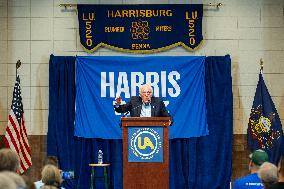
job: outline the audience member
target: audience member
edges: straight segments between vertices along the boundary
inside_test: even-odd
[[[284,156],[283,154],[278,165],[278,182],[274,184],[273,184],[268,188],[271,189],[284,189]]]
[[[46,157],[44,164],[45,165],[54,165],[54,166],[58,167],[58,162],[57,157],[53,156],[50,156]],[[45,184],[41,181],[43,180],[38,180],[40,181],[37,181],[34,183],[36,187],[36,189],[41,189],[41,185],[42,186]]]
[[[22,175],[22,177],[24,180],[26,184],[26,189],[36,189],[34,182],[32,182],[32,181],[28,176],[24,175]]]
[[[269,160],[268,155],[265,151],[261,150],[257,150],[250,154],[249,159],[250,157],[249,168],[250,174],[246,176],[242,177],[238,179],[234,182],[233,189],[246,189],[250,188],[257,189],[263,189],[263,185],[260,178],[258,177],[257,172],[258,171],[260,166],[265,162]]]
[[[49,156],[47,157],[46,158],[44,164],[45,165],[53,165],[57,167],[58,167],[58,160],[56,156]]]
[[[10,149],[6,148],[2,148],[4,149],[0,149],[0,172],[3,171],[8,171],[17,172],[17,171],[19,168],[19,160],[18,156],[15,152]]]
[[[269,162],[264,162],[260,167],[258,171],[258,175],[261,179],[264,186],[264,189],[268,189],[272,184],[277,182],[278,180],[277,171],[277,167],[273,164]]]
[[[17,189],[17,187],[15,183],[14,183],[12,179],[5,175],[5,173],[1,172],[0,173],[0,189]]]
[[[16,184],[17,188],[18,189],[22,189],[26,188],[26,184],[24,180],[21,176],[14,172],[8,171],[3,171],[2,173],[4,174],[12,180],[14,180],[12,181]]]
[[[46,187],[46,185],[49,186],[54,186],[58,188],[60,188],[60,187],[62,180],[61,176],[60,171],[56,166],[52,165],[45,165],[43,169],[41,174],[42,176],[42,181]]]

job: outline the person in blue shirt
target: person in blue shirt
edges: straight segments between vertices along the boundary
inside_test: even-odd
[[[249,157],[250,158],[249,167],[250,174],[246,176],[242,177],[238,179],[234,182],[233,189],[263,189],[264,187],[260,178],[259,178],[257,173],[261,165],[269,160],[268,155],[265,151],[259,149],[259,150],[254,151]]]

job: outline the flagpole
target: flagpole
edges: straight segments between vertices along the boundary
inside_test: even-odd
[[[264,64],[262,57],[260,60],[260,73],[263,74],[263,70]]]
[[[17,72],[18,70],[18,67],[19,69],[21,65],[21,61],[19,59],[16,64],[16,79],[18,74]]]
[[[8,122],[6,130],[4,139],[5,143],[5,146],[16,152],[19,158],[19,170],[20,174],[22,174],[28,169],[32,166],[32,162],[30,146],[28,141],[28,137],[25,125],[24,116],[24,111],[21,94],[20,79],[20,77],[18,77],[18,69],[21,65],[21,61],[19,59],[16,64],[16,78],[13,92],[12,103],[10,112],[8,116]]]

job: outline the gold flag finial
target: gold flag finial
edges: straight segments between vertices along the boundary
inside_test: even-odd
[[[261,72],[263,70],[264,64],[263,59],[261,57],[260,62]]]
[[[18,75],[18,69],[21,65],[21,61],[19,59],[16,64],[16,78]]]
[[[16,64],[16,69],[18,69],[21,65],[21,61],[19,59]]]

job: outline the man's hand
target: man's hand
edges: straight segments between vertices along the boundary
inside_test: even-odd
[[[116,105],[120,105],[122,101],[122,98],[120,96],[115,99],[116,103]]]

